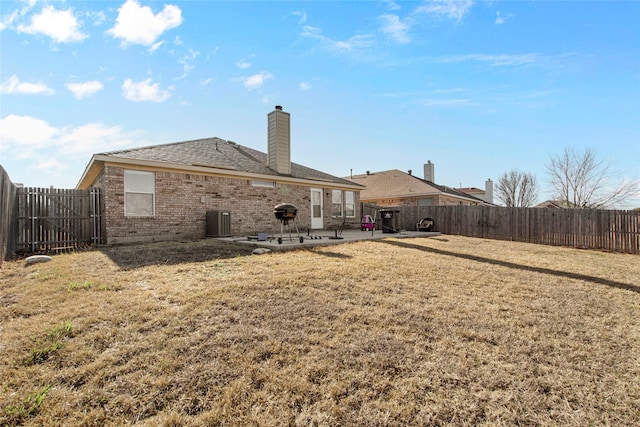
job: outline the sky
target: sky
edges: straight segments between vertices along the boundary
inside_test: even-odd
[[[484,188],[485,182],[513,169],[534,175],[540,187],[539,202],[551,197],[546,165],[566,148],[595,150],[599,159],[611,165],[611,181],[640,179],[640,2],[636,1],[281,1],[72,1],[0,0],[0,162],[13,182],[36,187],[74,188],[94,153],[212,137],[224,138],[261,151],[267,152],[267,115],[278,104],[291,114],[291,157],[294,162],[341,177],[391,169],[410,170],[422,178],[424,164],[430,161],[435,164],[435,182],[444,186]],[[640,207],[639,195],[622,207]]]

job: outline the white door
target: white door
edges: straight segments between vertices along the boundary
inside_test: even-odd
[[[311,229],[323,229],[323,196],[322,189],[311,189]]]

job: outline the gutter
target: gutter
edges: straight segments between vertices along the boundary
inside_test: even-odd
[[[348,185],[336,183],[327,180],[317,179],[308,179],[268,175],[246,172],[213,165],[205,165],[197,163],[190,165],[179,164],[164,162],[144,160],[121,158],[109,156],[102,154],[95,154],[92,158],[76,187],[78,189],[84,189],[89,188],[97,176],[100,170],[106,166],[117,166],[124,167],[128,166],[135,169],[155,171],[161,170],[198,173],[203,175],[218,176],[241,179],[252,179],[270,181],[278,183],[300,184],[312,186],[317,186],[320,184],[325,184],[337,189],[343,189],[360,191],[364,188],[358,184]],[[98,163],[101,167],[97,171]]]

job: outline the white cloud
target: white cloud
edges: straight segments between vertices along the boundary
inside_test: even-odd
[[[79,126],[55,127],[43,120],[29,116],[8,115],[0,120],[0,138],[3,142],[3,150],[6,146],[7,155],[16,160],[16,165],[24,164],[22,170],[18,169],[12,179],[18,178],[16,182],[41,181],[37,185],[48,186],[52,177],[57,177],[64,182],[63,187],[74,186],[84,167],[88,162],[92,154],[124,148],[145,145],[149,143],[141,138],[139,132],[126,132],[117,126],[107,126],[98,122]],[[77,175],[69,174],[68,170],[75,170]]]
[[[77,157],[83,157],[88,159],[90,155],[100,152],[111,151],[120,148],[124,148],[134,146],[135,133],[126,133],[118,126],[105,126],[104,124],[97,122],[76,127],[64,128],[59,132],[59,136],[56,141],[59,153],[63,155],[68,155],[72,154]]]
[[[107,18],[106,14],[102,11],[98,11],[94,12],[87,12],[85,15],[93,20],[93,24],[94,26],[98,26],[104,23],[107,19]]]
[[[507,19],[509,19],[513,16],[512,14],[502,15],[503,14],[499,11],[496,12],[496,17],[495,24],[500,25],[505,23]]]
[[[432,98],[430,99],[426,99],[419,101],[419,104],[428,107],[448,107],[467,106],[473,104],[472,100],[466,99],[456,99]]]
[[[299,84],[299,88],[302,90],[307,90],[311,89],[312,85],[310,83],[306,82],[302,82]]]
[[[536,54],[521,54],[517,55],[505,54],[496,55],[480,54],[471,54],[469,55],[458,55],[442,57],[437,59],[437,62],[448,63],[457,63],[469,61],[473,61],[490,63],[493,66],[526,66],[535,64],[539,60],[539,56]]]
[[[77,99],[81,99],[90,96],[103,89],[104,87],[100,81],[95,80],[79,83],[69,83],[65,85],[68,90],[72,92]]]
[[[151,53],[155,52],[158,48],[164,44],[164,41],[160,41],[155,43],[149,48],[149,53]]]
[[[410,42],[410,38],[407,33],[409,29],[409,25],[406,23],[401,21],[397,15],[387,14],[381,16],[381,18],[384,22],[382,29],[382,32],[386,34],[401,44],[405,44]]]
[[[176,79],[178,80],[186,78],[189,73],[195,68],[195,60],[200,53],[201,52],[190,49],[188,54],[187,54],[180,59],[179,63],[183,65],[183,74]]]
[[[34,168],[38,170],[45,170],[43,171],[54,170],[61,171],[67,169],[67,165],[64,164],[53,158],[42,158],[35,164]]]
[[[167,90],[160,89],[158,82],[153,84],[151,78],[150,78],[140,82],[134,82],[130,79],[125,80],[122,86],[123,96],[128,100],[136,102],[150,101],[157,102],[162,102],[169,98],[172,94]]]
[[[391,0],[384,0],[384,2],[386,5],[386,9],[389,10],[397,10],[401,8],[397,3]]]
[[[248,77],[243,80],[244,87],[251,90],[261,87],[266,80],[273,78],[273,76],[270,72],[263,71],[259,73]]]
[[[295,11],[291,13],[293,14],[291,15],[298,16],[299,16],[298,24],[300,25],[306,22],[307,18],[307,15],[305,11]]]
[[[79,41],[88,37],[88,35],[80,31],[78,21],[71,9],[65,10],[57,10],[52,6],[48,6],[43,8],[39,14],[34,14],[31,19],[31,25],[27,26],[22,25],[18,26],[18,31],[30,34],[42,34],[49,37],[58,43],[65,43]]]
[[[307,37],[318,40],[327,48],[334,51],[347,51],[369,47],[373,45],[373,37],[370,35],[356,35],[346,40],[342,41],[334,40],[326,36],[322,35],[322,29],[308,25],[303,27],[301,35]]]
[[[166,31],[181,25],[183,21],[180,8],[174,5],[165,5],[161,12],[154,14],[151,8],[147,6],[142,6],[135,0],[127,0],[118,10],[119,13],[116,21],[116,25],[108,31],[113,37],[122,39],[123,45],[134,44],[139,44],[147,46],[153,45],[160,36]]]
[[[18,17],[19,13],[18,11],[15,11],[10,14],[4,16],[0,22],[0,31],[1,31],[7,28],[11,27],[16,18]]]
[[[0,138],[6,147],[13,147],[14,154],[18,157],[26,157],[35,149],[45,147],[53,142],[59,130],[49,125],[47,122],[28,116],[20,116],[11,114],[0,120]]]
[[[236,62],[236,66],[239,68],[244,69],[250,68],[251,64],[243,59]]]
[[[414,14],[425,14],[431,16],[453,19],[459,21],[461,21],[464,17],[471,9],[473,5],[473,0],[430,0],[423,5],[418,7],[414,12]]]
[[[34,83],[20,82],[19,78],[15,75],[13,75],[0,85],[0,93],[13,94],[27,94],[31,95],[36,94],[47,95],[51,95],[56,92],[43,83]]]

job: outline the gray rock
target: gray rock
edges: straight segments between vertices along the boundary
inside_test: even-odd
[[[33,255],[35,256],[30,256],[25,259],[26,265],[29,265],[42,262],[48,262],[52,260],[53,259],[49,256],[45,255]]]
[[[252,254],[260,255],[265,254],[271,252],[271,250],[266,248],[257,248],[252,251]]]

